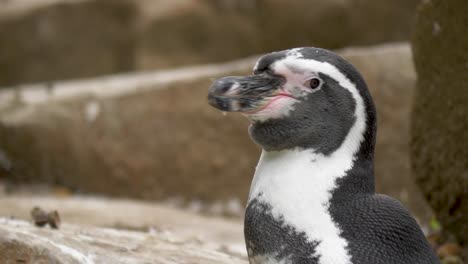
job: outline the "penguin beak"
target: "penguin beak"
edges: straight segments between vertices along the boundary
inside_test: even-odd
[[[264,73],[262,74],[247,76],[231,76],[221,78],[215,81],[209,89],[208,96],[208,101],[210,105],[222,111],[231,112],[240,112],[248,114],[256,111],[264,106],[276,96],[281,93],[281,84],[284,82],[282,77]]]

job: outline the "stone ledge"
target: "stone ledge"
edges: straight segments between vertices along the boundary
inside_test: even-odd
[[[241,222],[212,217],[206,217],[169,207],[165,205],[125,199],[114,199],[91,197],[75,197],[60,198],[49,196],[32,196],[10,196],[0,197],[0,216],[7,216],[11,218],[0,218],[0,263],[13,263],[17,260],[23,260],[27,263],[139,263],[247,263]],[[28,220],[30,211],[35,205],[48,210],[58,210],[63,223],[58,230],[36,227]]]
[[[247,261],[238,257],[231,256],[225,253],[206,248],[203,241],[192,239],[181,238],[170,232],[159,231],[141,232],[92,227],[87,227],[65,224],[58,230],[36,227],[26,221],[0,218],[0,262],[8,264],[21,262],[30,263],[49,263],[78,264],[111,263],[115,264],[168,263],[225,263],[229,264],[240,263],[247,263]]]

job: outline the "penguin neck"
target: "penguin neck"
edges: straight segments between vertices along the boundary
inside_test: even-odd
[[[367,124],[365,118],[358,118],[342,143],[336,150],[327,155],[318,152],[313,149],[307,149],[297,148],[278,151],[269,151],[263,150],[254,176],[249,196],[249,201],[261,195],[265,196],[267,199],[276,200],[273,196],[277,196],[280,192],[286,200],[289,195],[294,199],[297,194],[308,196],[313,201],[315,196],[320,196],[322,202],[328,203],[332,194],[339,190],[343,198],[354,195],[374,193],[373,156],[374,137],[368,137],[369,131],[373,133],[374,127]]]
[[[249,200],[261,196],[267,197],[276,196],[282,193],[282,199],[288,199],[288,196],[305,195],[303,198],[307,196],[323,196],[322,201],[327,202],[331,197],[331,193],[339,189],[343,196],[374,193],[373,162],[371,158],[359,155],[346,155],[346,153],[335,152],[329,155],[318,154],[309,149],[289,149],[291,150],[273,151],[267,151],[263,150],[259,160],[251,187],[249,196]]]

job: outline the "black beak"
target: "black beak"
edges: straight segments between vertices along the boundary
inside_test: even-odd
[[[279,90],[282,82],[282,78],[265,73],[261,74],[248,76],[231,76],[221,78],[215,81],[209,89],[208,96],[208,101],[210,105],[222,111],[233,112],[248,112],[253,111],[259,107]]]

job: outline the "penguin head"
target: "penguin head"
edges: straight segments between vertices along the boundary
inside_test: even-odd
[[[209,103],[214,107],[226,112],[239,112],[248,118],[251,122],[249,132],[253,140],[267,151],[276,151],[296,148],[311,149],[315,152],[326,155],[335,152],[349,137],[360,144],[352,144],[356,149],[365,139],[369,148],[366,152],[373,152],[375,129],[375,109],[366,85],[358,71],[349,63],[337,54],[327,50],[316,48],[298,48],[271,53],[263,56],[257,61],[251,76],[230,76],[216,80],[210,88],[208,96]]]

